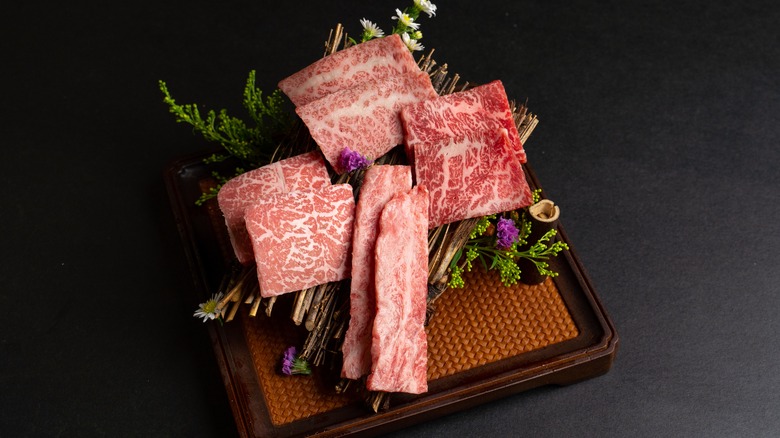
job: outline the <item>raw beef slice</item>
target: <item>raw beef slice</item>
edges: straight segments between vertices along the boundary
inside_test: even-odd
[[[408,192],[412,187],[411,167],[407,166],[376,165],[369,168],[365,173],[356,207],[352,247],[352,258],[350,302],[350,321],[342,347],[343,356],[342,377],[357,379],[369,373],[371,368],[371,344],[374,316],[376,304],[374,280],[374,249],[378,228],[379,217],[386,203],[398,192]]]
[[[371,40],[334,53],[323,58],[279,82],[278,86],[291,100],[297,106],[303,105],[337,91],[355,86],[364,82],[394,75],[413,73],[420,71],[413,57],[399,35],[394,34],[387,37]]]
[[[429,200],[426,188],[418,185],[409,192],[396,194],[385,206],[381,215],[375,255],[376,267],[375,285],[376,289],[377,311],[373,326],[372,355],[372,371],[367,380],[367,388],[374,391],[401,392],[419,394],[427,391],[427,339],[424,327],[426,309],[428,265],[428,233],[427,216]]]
[[[433,228],[459,220],[493,214],[528,206],[532,203],[532,196],[520,163],[513,151],[506,128],[490,131],[486,131],[481,134],[459,139],[443,138],[432,144],[419,144],[415,150],[415,173],[418,184],[426,185],[430,192],[430,209],[429,226]]]
[[[352,188],[347,184],[338,184],[319,189],[269,195],[246,210],[245,220],[253,245],[261,293],[263,297],[274,296],[348,278],[350,269],[349,260],[355,206]]]
[[[399,113],[403,106],[435,97],[436,93],[427,74],[422,72],[391,76],[373,81],[364,82],[354,87],[336,92],[305,105],[297,107],[296,111],[308,128],[312,137],[319,146],[325,158],[339,174],[345,172],[338,165],[338,159],[343,149],[347,147],[373,160],[379,158],[395,146],[403,142],[403,131],[400,120]]]
[[[224,216],[232,246],[237,259],[244,265],[251,264],[254,260],[251,242],[244,221],[244,212],[246,208],[265,196],[272,193],[284,193],[296,190],[315,189],[330,185],[329,175],[322,156],[315,151],[275,162],[257,169],[251,170],[232,179],[223,185],[218,194],[218,204]]]
[[[432,144],[442,137],[465,138],[471,140],[481,136],[483,131],[494,131],[498,128],[505,128],[509,136],[511,146],[521,163],[526,163],[526,155],[515,124],[505,90],[501,82],[497,80],[481,86],[407,106],[400,112],[405,132],[405,148],[411,163],[414,159],[414,148],[419,144]]]

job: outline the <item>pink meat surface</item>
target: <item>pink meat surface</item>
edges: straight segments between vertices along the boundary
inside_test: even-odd
[[[296,111],[309,129],[312,137],[319,146],[326,159],[338,173],[344,173],[338,164],[338,158],[345,146],[373,160],[378,158],[403,141],[404,136],[399,114],[402,107],[409,104],[436,97],[436,93],[427,74],[421,71],[415,74],[395,75],[372,81],[364,82],[354,87],[336,92],[305,105],[297,107]]]
[[[218,194],[218,204],[224,216],[232,246],[237,259],[244,265],[251,264],[254,260],[251,241],[244,222],[244,213],[247,207],[271,193],[284,193],[297,190],[310,189],[316,189],[330,185],[330,180],[327,169],[320,153],[315,151],[285,159],[242,174],[232,179],[223,185]]]
[[[399,35],[395,34],[384,38],[379,38],[336,52],[317,61],[298,72],[280,81],[278,86],[291,100],[297,106],[304,105],[334,92],[353,87],[364,82],[389,76],[403,75],[420,71],[413,57]]]
[[[367,380],[367,388],[374,391],[401,392],[419,394],[427,391],[427,339],[424,327],[426,309],[428,265],[427,218],[429,200],[426,188],[418,185],[408,192],[398,194],[386,204],[380,218],[380,230],[377,238],[375,255],[376,267],[376,291],[377,311],[373,326],[372,355],[372,370]]]
[[[460,139],[443,138],[432,144],[419,144],[415,150],[415,173],[418,183],[426,186],[430,191],[430,209],[429,226],[433,228],[464,219],[498,213],[527,206],[532,203],[532,196],[520,163],[513,151],[506,129],[501,128]]]
[[[482,135],[482,131],[492,131],[501,127],[507,130],[512,148],[521,163],[526,162],[526,155],[517,130],[505,90],[501,82],[497,80],[465,91],[450,94],[404,107],[401,116],[405,132],[405,148],[411,163],[414,159],[414,149],[417,145],[436,143],[441,137],[474,139]]]
[[[246,210],[245,221],[252,241],[257,267],[257,272],[262,297],[274,296],[348,278],[350,270],[349,257],[351,245],[355,204],[351,185],[337,184],[318,189],[269,195]]]
[[[352,275],[350,297],[350,320],[342,348],[343,356],[342,377],[358,379],[371,371],[371,345],[374,315],[376,306],[374,276],[375,263],[374,252],[380,214],[385,205],[396,193],[409,191],[412,187],[411,167],[407,166],[376,165],[369,168],[364,175],[356,208],[352,246]]]

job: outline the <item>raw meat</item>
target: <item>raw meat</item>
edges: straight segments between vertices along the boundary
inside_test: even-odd
[[[334,92],[349,88],[373,79],[378,79],[394,75],[413,73],[420,71],[413,57],[399,35],[394,34],[387,37],[371,40],[334,53],[321,59],[279,82],[278,86],[291,100],[297,106],[304,105]]]
[[[450,138],[463,138],[471,140],[481,136],[484,131],[493,131],[497,128],[503,127],[507,130],[511,146],[521,163],[526,162],[526,155],[518,133],[504,87],[500,81],[495,81],[479,86],[466,91],[454,93],[404,107],[401,116],[405,132],[405,147],[410,162],[414,161],[414,149],[417,145],[435,143],[443,137]]]
[[[511,142],[506,129],[500,128],[464,138],[443,138],[433,144],[418,144],[415,150],[415,174],[417,183],[424,185],[430,190],[430,209],[429,226],[433,228],[449,223],[468,218],[478,217],[524,207],[532,203],[532,196],[520,163],[512,149]]]
[[[218,194],[218,204],[224,216],[232,246],[237,259],[244,265],[251,264],[254,260],[251,241],[247,232],[244,220],[244,212],[246,208],[265,196],[272,193],[285,193],[290,191],[306,189],[316,189],[330,185],[330,181],[327,169],[320,153],[315,151],[275,162],[257,169],[251,170],[232,179],[223,185]]]
[[[352,246],[352,274],[350,298],[350,320],[342,348],[343,356],[342,377],[358,379],[371,371],[371,344],[374,315],[376,306],[374,278],[374,250],[378,228],[379,217],[386,203],[398,192],[408,192],[412,187],[411,167],[407,166],[374,165],[365,172],[356,208]]]
[[[427,214],[429,201],[426,187],[418,185],[409,192],[396,194],[384,207],[380,220],[380,228],[376,244],[376,289],[377,313],[374,321],[372,347],[372,371],[367,380],[367,388],[374,391],[401,392],[419,394],[427,391],[427,339],[424,327],[426,308],[428,267]]]
[[[338,166],[338,158],[345,146],[373,160],[379,158],[395,146],[403,142],[403,131],[400,120],[399,113],[403,106],[435,97],[436,93],[427,74],[419,71],[415,74],[395,75],[373,81],[364,82],[354,87],[336,92],[305,105],[297,107],[296,111],[307,126],[312,137],[319,146],[326,159],[339,174],[345,171]]]
[[[269,195],[246,210],[245,220],[253,245],[262,297],[274,296],[330,282],[339,281],[349,277],[350,267],[349,261],[355,204],[351,185],[346,184],[336,184],[316,190],[294,191],[287,193]]]

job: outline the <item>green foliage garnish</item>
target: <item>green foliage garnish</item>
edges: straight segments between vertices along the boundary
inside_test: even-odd
[[[536,189],[532,191],[532,205],[537,203],[542,200],[541,195],[542,190],[540,189]]]
[[[480,217],[477,223],[474,227],[469,237],[470,239],[474,239],[478,236],[483,235],[491,224],[490,220],[495,219],[496,215],[490,215],[486,216]]]
[[[527,217],[527,212],[523,210],[509,212],[500,217],[491,215],[480,218],[473,230],[468,241],[454,256],[450,264],[449,287],[460,288],[466,285],[462,277],[463,273],[471,271],[473,261],[479,259],[486,270],[498,270],[503,285],[510,286],[519,282],[521,271],[517,263],[522,258],[530,260],[540,274],[555,277],[557,273],[549,269],[548,259],[569,248],[565,242],[551,242],[558,231],[552,229],[546,233],[536,242],[528,246],[526,241],[530,235],[532,223]],[[539,200],[540,190],[533,192],[535,203]]]
[[[468,241],[462,250],[456,253],[450,264],[450,274],[449,287],[462,287],[466,284],[462,277],[463,272],[470,272],[473,266],[472,262],[478,258],[486,270],[498,270],[503,284],[507,286],[514,284],[519,280],[521,271],[516,263],[517,245],[516,241],[509,249],[500,249],[496,247],[496,236],[484,235],[484,232],[478,232],[476,236]],[[463,249],[467,257],[460,263],[463,256]]]
[[[465,282],[462,277],[464,269],[456,264],[455,265],[451,265],[450,270],[450,274],[449,278],[448,287],[455,288],[461,288],[465,286]]]
[[[519,280],[521,275],[521,271],[514,259],[509,256],[496,256],[493,260],[493,269],[498,269],[499,271],[501,280],[504,285],[509,286],[516,284]]]
[[[556,277],[559,273],[549,270],[549,265],[546,261],[548,258],[557,256],[561,251],[570,249],[565,242],[560,241],[554,242],[550,242],[557,233],[556,229],[552,229],[547,232],[534,244],[528,249],[524,251],[514,253],[518,257],[522,257],[528,259],[533,262],[540,274]]]
[[[276,90],[263,100],[262,91],[255,86],[255,70],[249,73],[243,95],[243,104],[254,126],[250,127],[245,121],[229,115],[225,109],[219,111],[209,110],[203,118],[196,104],[177,104],[171,95],[164,81],[159,81],[159,87],[164,97],[163,101],[169,106],[169,111],[176,116],[176,121],[188,123],[208,141],[220,144],[228,154],[216,154],[209,158],[213,162],[223,161],[231,155],[253,166],[264,164],[272,154],[275,146],[274,141],[275,136],[288,132],[293,121],[290,115],[283,107],[284,99],[280,90]]]

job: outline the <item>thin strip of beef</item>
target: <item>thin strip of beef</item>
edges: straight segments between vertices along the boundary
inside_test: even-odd
[[[376,289],[377,311],[373,326],[372,359],[372,371],[367,380],[367,388],[372,391],[401,392],[419,394],[427,391],[427,339],[424,327],[427,291],[428,249],[427,237],[428,233],[427,215],[429,199],[426,187],[418,185],[407,193],[399,193],[386,204],[380,219],[380,229],[376,244]]]
[[[376,301],[375,295],[374,254],[380,215],[386,203],[398,192],[408,192],[412,186],[411,168],[407,166],[374,165],[365,172],[356,208],[352,246],[352,275],[350,297],[350,321],[342,347],[343,356],[342,377],[357,379],[371,372],[371,343]]]

